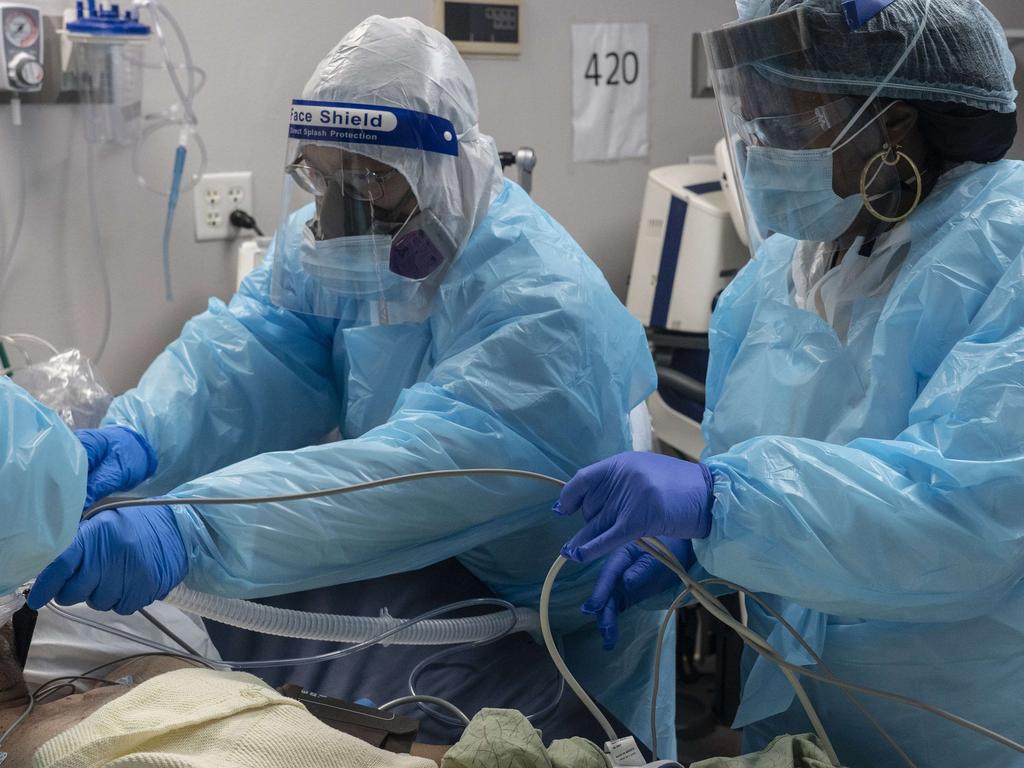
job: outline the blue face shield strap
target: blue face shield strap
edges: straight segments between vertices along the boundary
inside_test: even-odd
[[[844,0],[843,7],[849,26],[853,29],[859,29],[896,0]]]

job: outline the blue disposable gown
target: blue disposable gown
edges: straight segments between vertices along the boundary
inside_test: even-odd
[[[772,596],[839,677],[918,698],[1024,741],[1024,432],[1024,165],[1008,161],[989,166],[963,165],[949,172],[910,219],[911,247],[890,291],[855,301],[845,344],[819,315],[798,309],[791,298],[791,265],[795,241],[774,236],[724,294],[713,319],[705,433],[707,461],[716,481],[711,537],[694,545],[705,570]],[[923,712],[861,696],[861,700],[921,767],[1023,766],[1024,757]],[[808,689],[845,765],[855,768],[900,765],[899,758],[838,690],[812,683]],[[748,745],[760,748],[773,733],[810,730],[782,676],[760,661],[747,677],[739,722],[747,725]],[[764,614],[754,609],[752,621],[797,663],[810,663]]]
[[[145,435],[159,454],[159,471],[140,492],[192,496],[261,496],[325,488],[418,471],[476,467],[508,467],[568,478],[580,467],[630,447],[628,413],[654,389],[655,376],[644,334],[576,243],[517,186],[508,181],[443,282],[430,318],[423,323],[375,326],[298,314],[274,306],[269,299],[269,262],[276,258],[293,259],[294,253],[272,254],[227,306],[216,299],[148,369],[137,388],[114,402],[106,423],[129,425]],[[190,559],[187,584],[197,590],[243,598],[281,594],[412,570],[455,556],[498,595],[519,605],[536,606],[546,571],[581,521],[559,519],[550,512],[558,488],[525,480],[447,478],[298,503],[175,508]],[[592,569],[567,570],[556,586],[554,620],[565,635],[569,664],[618,718],[646,736],[657,613],[631,612],[621,652],[602,653],[598,634],[579,610],[597,573]],[[674,745],[672,686],[668,684],[660,730],[666,745]],[[298,236],[311,211],[300,211],[291,219],[289,236]],[[335,428],[343,440],[318,445]],[[354,300],[350,317],[363,314]]]
[[[36,575],[72,542],[85,500],[87,467],[85,454],[79,441],[54,412],[40,404],[6,377],[0,376],[0,521],[0,595],[6,595]]]

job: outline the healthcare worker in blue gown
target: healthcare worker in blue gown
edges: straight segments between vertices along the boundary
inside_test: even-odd
[[[587,563],[612,552],[586,610],[597,615],[607,641],[614,641],[616,612],[678,581],[628,543],[643,535],[662,536],[703,571],[762,594],[802,633],[835,675],[856,683],[915,697],[1024,743],[1024,303],[1024,165],[1003,159],[1016,135],[1014,64],[1002,28],[978,0],[906,0],[842,3],[838,0],[739,0],[740,22],[705,36],[752,235],[768,235],[717,305],[712,324],[702,464],[634,452],[583,469],[564,490],[558,508],[565,516],[581,512],[587,527],[564,547],[568,556]],[[1024,755],[921,711],[864,696],[857,697],[906,755],[901,756],[839,689],[808,680],[805,684],[844,767],[916,765],[932,768],[1023,766]],[[749,748],[761,748],[776,734],[812,730],[782,675],[768,661],[747,658],[739,725]],[[813,664],[781,626],[749,601],[751,625],[796,664]]]
[[[40,404],[8,378],[0,375],[0,523],[0,596],[8,595],[33,577],[71,542],[74,537],[86,493],[87,455],[79,441],[54,412]]]
[[[271,254],[227,305],[215,299],[152,364],[137,388],[115,401],[95,441],[117,455],[90,475],[92,501],[133,487],[136,495],[251,497],[305,491],[430,470],[489,467],[531,470],[566,479],[585,465],[631,448],[629,414],[653,390],[655,376],[644,334],[570,235],[503,175],[494,142],[478,128],[476,88],[465,64],[446,37],[416,21],[372,17],[356,27],[323,59],[298,99],[280,108],[289,118],[283,216]],[[336,589],[318,607],[336,612],[416,614],[464,595],[467,579],[518,605],[536,606],[546,572],[579,522],[550,517],[557,489],[531,480],[450,477],[301,502],[249,505],[161,506],[110,511],[84,523],[73,546],[41,575],[29,602],[87,603],[95,609],[130,613],[165,595],[180,581],[197,590],[241,598],[271,596],[359,581],[358,587]],[[637,610],[622,631],[629,638],[610,665],[579,607],[599,571],[595,565],[568,573],[556,586],[554,617],[572,668],[613,715],[643,736],[647,723],[656,617]],[[552,700],[559,685],[539,646],[534,656],[506,659],[489,684],[464,667],[424,677],[428,694],[476,692],[479,703],[520,705],[530,715]],[[297,679],[332,696],[381,698],[408,692],[400,647],[330,666],[331,677],[309,679],[305,668],[289,669],[276,682]],[[382,598],[365,581],[424,568],[457,557],[459,569],[391,577],[398,590]],[[675,742],[670,669],[660,710],[664,743]],[[571,735],[574,730],[540,719],[546,736]],[[308,647],[292,641],[278,655],[292,656]],[[351,681],[375,668],[382,679]],[[515,690],[527,691],[536,701],[516,702]]]

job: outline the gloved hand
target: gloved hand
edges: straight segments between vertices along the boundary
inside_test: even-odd
[[[615,648],[618,637],[617,619],[619,614],[631,607],[662,593],[674,589],[673,595],[681,591],[683,587],[678,577],[666,566],[644,551],[635,543],[630,543],[612,553],[603,566],[591,597],[581,607],[583,613],[596,616],[605,651]],[[688,540],[660,538],[687,570],[695,561],[692,545]]]
[[[129,615],[164,597],[186,577],[188,566],[185,548],[170,507],[162,505],[107,510],[81,524],[71,545],[39,575],[27,599],[28,605],[36,611],[53,599],[63,606],[86,602],[92,609]]]
[[[153,475],[157,467],[156,452],[142,435],[128,428],[119,426],[96,429],[78,430],[76,434],[85,449],[88,460],[87,494],[85,504],[86,509],[113,493],[131,490]]]
[[[705,538],[710,532],[713,497],[713,478],[706,466],[653,453],[629,452],[606,459],[582,470],[564,487],[553,511],[561,515],[571,515],[582,509],[586,524],[562,549],[563,557],[585,563],[590,562],[643,536],[663,536],[679,539]]]

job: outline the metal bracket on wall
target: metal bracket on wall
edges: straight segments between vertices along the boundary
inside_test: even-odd
[[[64,88],[70,78],[66,78],[62,58],[62,40],[58,30],[63,29],[63,18],[56,15],[43,15],[44,59],[43,63],[45,75],[41,91],[21,94],[22,104],[73,104],[79,101],[78,90]],[[10,100],[10,93],[4,91],[0,96],[0,104],[8,104]]]

